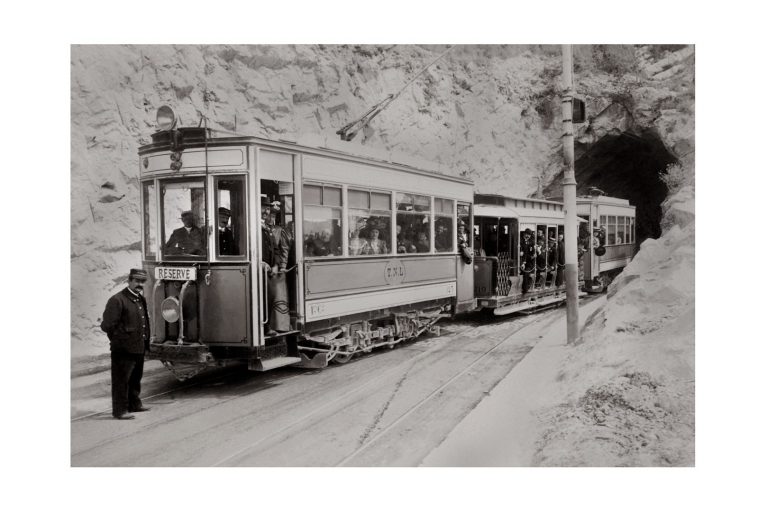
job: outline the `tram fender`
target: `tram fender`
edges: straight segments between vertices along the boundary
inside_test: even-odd
[[[214,359],[207,346],[202,344],[168,344],[153,342],[150,345],[150,349],[146,354],[146,359],[154,359],[188,363],[196,363],[207,364],[212,363]]]
[[[320,352],[316,354],[311,358],[304,354],[305,353],[300,352],[299,355],[302,361],[291,366],[302,368],[315,369],[319,369],[326,368],[328,364],[327,352]]]

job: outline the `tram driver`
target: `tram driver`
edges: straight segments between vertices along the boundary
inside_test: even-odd
[[[205,254],[205,246],[203,232],[195,223],[195,216],[193,212],[189,210],[182,212],[181,217],[183,226],[173,231],[170,237],[163,248],[166,255],[190,255],[201,256]]]

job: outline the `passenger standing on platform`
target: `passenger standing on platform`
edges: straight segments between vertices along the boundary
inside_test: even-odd
[[[459,220],[457,242],[458,250],[463,262],[468,265],[472,263],[473,259],[473,254],[470,246],[468,240],[468,236],[465,223],[461,220]]]
[[[104,311],[100,327],[107,335],[110,341],[111,361],[112,414],[115,419],[132,420],[135,416],[128,413],[146,411],[150,409],[143,406],[140,396],[145,351],[149,350],[150,330],[150,322],[143,293],[143,287],[148,277],[147,272],[141,269],[130,269],[127,288],[109,298]]]
[[[277,200],[264,206],[263,217],[272,242],[271,274],[268,281],[268,290],[270,306],[270,315],[269,320],[270,334],[290,331],[290,319],[286,277],[286,273],[290,248],[290,238],[284,229],[276,223],[276,215],[280,210],[280,204]]]
[[[536,262],[535,255],[535,248],[531,237],[533,232],[529,229],[525,229],[522,235],[520,250],[521,271],[523,274],[522,292],[525,293],[529,291],[532,285]]]
[[[550,286],[556,283],[557,263],[557,242],[555,238],[551,237],[548,242],[547,259],[548,270],[547,285]]]
[[[557,269],[555,282],[556,286],[562,286],[564,279],[565,253],[564,234],[559,232],[556,251],[557,255],[556,260]]]
[[[545,283],[547,269],[546,260],[546,250],[544,247],[544,238],[537,238],[535,247],[536,257],[536,261],[535,265],[537,270],[536,275],[536,287],[543,288]]]

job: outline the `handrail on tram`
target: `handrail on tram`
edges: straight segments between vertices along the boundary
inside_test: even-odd
[[[269,302],[268,277],[268,273],[271,268],[267,265],[263,264],[261,266],[263,279],[262,280],[264,292],[264,299],[261,306],[262,314],[262,325],[266,325],[269,321],[267,309],[267,305]]]
[[[181,289],[179,296],[179,330],[178,345],[182,345],[184,341],[184,314],[183,301],[186,290],[192,281],[188,280],[184,284]]]

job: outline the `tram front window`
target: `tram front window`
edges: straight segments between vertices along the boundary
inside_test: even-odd
[[[205,230],[206,223],[205,212],[205,193],[204,182],[201,180],[171,181],[162,184],[162,209],[163,217],[162,221],[164,241],[163,246],[163,257],[168,260],[204,259],[207,253]]]

